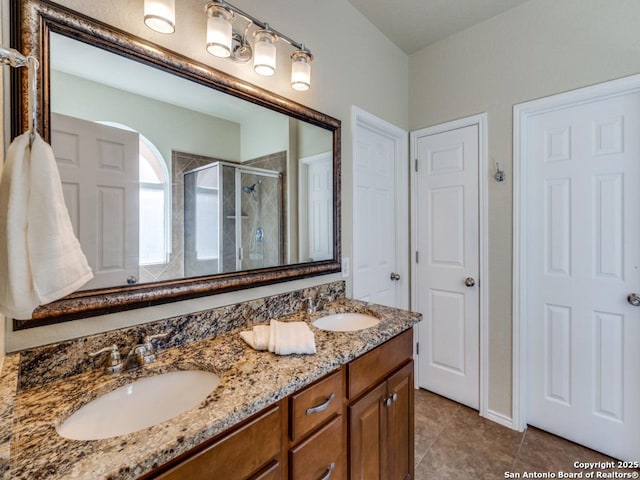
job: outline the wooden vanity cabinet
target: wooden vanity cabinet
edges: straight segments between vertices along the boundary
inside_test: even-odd
[[[408,330],[254,416],[233,429],[184,454],[175,460],[142,477],[146,480],[345,480],[411,480],[414,474],[413,443],[413,343],[412,330]]]
[[[351,391],[358,395],[349,399],[348,413],[349,431],[349,479],[354,480],[408,480],[414,477],[413,373],[412,344],[411,330],[391,340],[348,365]],[[358,374],[382,379],[366,387],[359,378],[351,382],[351,377]]]
[[[345,470],[344,439],[343,416],[337,416],[317,432],[291,449],[289,456],[289,479],[294,480],[318,480],[322,479],[341,480],[346,479]]]
[[[325,423],[337,415],[342,415],[344,395],[343,380],[343,369],[341,368],[317,382],[295,393],[289,397],[289,433],[291,442],[297,442],[319,426]]]
[[[219,480],[223,479],[244,480],[280,480],[282,476],[281,454],[282,450],[281,429],[283,415],[282,401],[272,407],[268,408],[232,432],[223,436],[195,453],[188,451],[184,460],[178,459],[166,472],[158,474],[158,470],[146,478],[152,478],[160,480]]]
[[[343,367],[289,397],[289,433],[288,478],[292,480],[346,480],[346,432],[343,412],[345,400]]]

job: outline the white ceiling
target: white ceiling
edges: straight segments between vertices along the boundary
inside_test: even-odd
[[[444,38],[473,26],[523,3],[528,0],[402,0],[398,1],[382,0],[348,0],[351,4],[373,23],[382,33],[406,53],[411,54]]]

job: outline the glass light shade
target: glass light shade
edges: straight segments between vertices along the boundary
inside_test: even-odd
[[[254,70],[259,74],[265,76],[273,76],[276,71],[276,48],[277,36],[273,33],[267,30],[259,30],[254,33]]]
[[[291,85],[293,89],[300,91],[307,91],[310,87],[310,81],[311,67],[310,63],[312,59],[310,52],[302,50],[298,50],[291,55],[292,62],[291,79]]]
[[[144,23],[150,28],[160,33],[165,33],[169,34],[175,32],[175,0],[144,0]]]
[[[219,57],[228,57],[231,55],[232,41],[232,26],[231,22],[234,17],[233,12],[221,6],[208,4],[206,8],[208,17],[207,24],[207,40],[206,47],[208,52],[213,55]]]

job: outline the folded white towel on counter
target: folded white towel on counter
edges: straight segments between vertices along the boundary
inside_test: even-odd
[[[9,147],[0,185],[0,279],[0,311],[11,318],[28,319],[36,307],[56,300],[76,290],[94,276],[75,236],[65,203],[58,171],[54,156],[50,146],[36,133],[31,147],[29,143],[29,132],[16,138]]]
[[[253,327],[253,339],[255,346],[253,347],[257,350],[267,350],[269,346],[270,332],[271,329],[269,325],[259,325]]]
[[[256,350],[268,350],[278,355],[301,354],[312,354],[316,353],[315,340],[313,333],[305,322],[282,322],[271,319],[270,326],[260,325],[254,326],[251,331],[244,331],[240,332],[241,338],[249,345]]]

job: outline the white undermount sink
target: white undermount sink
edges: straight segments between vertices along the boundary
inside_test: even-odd
[[[379,319],[371,315],[356,313],[337,313],[321,317],[312,322],[312,325],[322,330],[341,332],[352,332],[370,328],[377,325],[380,321]]]
[[[80,408],[57,428],[58,434],[65,438],[75,440],[96,440],[110,438],[128,434],[166,421],[200,404],[220,383],[220,377],[214,373],[197,370],[183,370],[170,372],[141,379],[123,386],[101,396]]]

